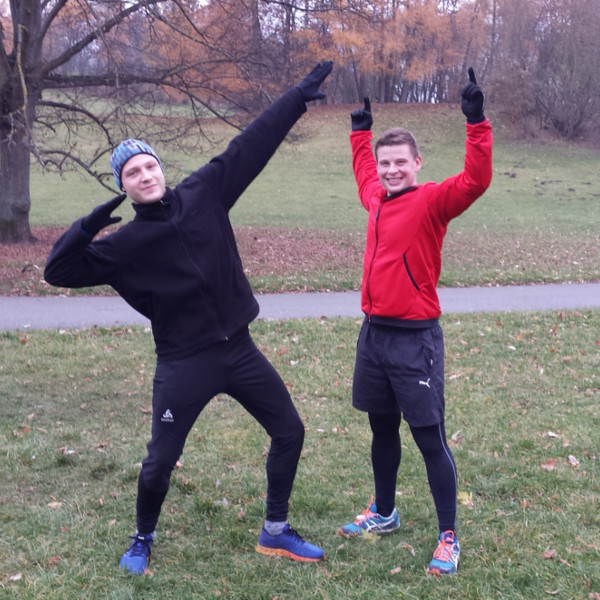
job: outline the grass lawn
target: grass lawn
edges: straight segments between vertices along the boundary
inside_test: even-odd
[[[515,142],[496,116],[492,105],[487,112],[494,127],[494,172],[491,187],[470,209],[450,224],[444,247],[441,286],[516,284],[567,281],[596,281],[600,279],[600,188],[599,151],[585,146],[545,140]],[[342,266],[344,237],[350,246],[365,234],[366,214],[359,202],[351,169],[348,137],[351,106],[311,106],[261,174],[247,190],[231,212],[235,228],[254,228],[250,237],[273,238],[273,227],[285,237],[287,230],[292,246],[302,245],[302,240],[335,240],[341,250],[331,269],[313,256],[307,243],[307,267],[300,262],[285,274],[255,273],[251,259],[242,248],[242,259],[250,265],[250,280],[257,292],[315,289],[356,289],[360,283],[360,261],[351,253],[351,263]],[[457,105],[426,106],[418,105],[373,104],[375,137],[392,125],[402,125],[413,131],[419,142],[424,164],[418,181],[439,181],[463,168],[465,120]],[[105,189],[72,173],[63,178],[40,171],[37,165],[32,172],[32,199],[31,222],[33,226],[65,226],[111,196]],[[171,185],[218,153],[235,133],[222,125],[213,123],[207,126],[216,144],[199,146],[197,155],[191,157],[174,153],[172,148],[156,148],[165,163],[167,183]],[[132,218],[133,210],[125,203],[119,210],[125,220]],[[302,247],[289,249],[289,256],[302,255]],[[285,257],[285,247],[278,252]],[[14,265],[18,272],[24,265]]]
[[[155,361],[151,332],[143,327],[0,333],[0,598],[22,600],[175,599],[292,600],[300,599],[520,599],[600,600],[600,506],[598,456],[600,445],[600,311],[445,315],[447,429],[459,472],[459,535],[463,552],[459,575],[438,580],[424,574],[436,541],[436,519],[422,461],[405,425],[397,504],[403,527],[392,536],[346,540],[337,534],[338,527],[364,509],[373,490],[367,419],[350,405],[355,344],[360,322],[354,319],[315,319],[252,323],[253,338],[282,375],[306,425],[306,439],[291,501],[290,521],[308,540],[325,548],[328,560],[316,565],[260,556],[254,549],[264,514],[266,434],[229,396],[215,397],[193,427],[161,515],[148,575],[128,578],[117,566],[133,532],[137,476],[150,433],[151,389]],[[598,151],[583,147],[551,142],[517,143],[497,124],[493,184],[484,197],[451,225],[446,241],[441,285],[486,285],[557,281],[592,281],[600,279],[599,192]],[[232,212],[232,220],[249,244],[245,251],[291,263],[310,246],[315,254],[290,270],[275,268],[250,276],[256,291],[288,289],[353,289],[359,284],[360,265],[354,252],[366,226],[350,170],[348,142],[349,107],[313,107]],[[419,139],[425,165],[420,181],[441,179],[461,169],[465,122],[457,106],[374,106],[376,134],[391,125],[406,125]],[[71,173],[65,178],[33,172],[31,225],[64,227],[110,195]],[[210,158],[232,134],[216,127],[217,146],[199,149],[194,159],[159,149],[172,181]],[[37,262],[14,260],[14,273],[35,273],[23,289],[36,294],[43,257]],[[321,242],[333,240],[340,251],[324,262]],[[285,241],[276,246],[260,234],[275,232]],[[17,278],[6,289],[19,289]]]
[[[305,565],[255,554],[254,547],[264,514],[264,462],[268,439],[256,424],[229,396],[215,398],[194,426],[161,516],[149,575],[135,578],[122,575],[117,565],[133,527],[137,475],[150,430],[150,400],[154,358],[150,332],[142,328],[2,333],[0,339],[2,485],[0,492],[0,597],[21,599],[180,598],[288,599],[297,598],[421,598],[524,599],[552,597],[586,599],[600,597],[598,528],[600,524],[598,477],[600,362],[600,311],[549,313],[446,315],[443,322],[446,338],[448,429],[459,472],[459,531],[463,551],[459,576],[437,580],[424,574],[435,543],[436,520],[420,456],[405,426],[397,503],[403,524],[398,533],[382,538],[345,540],[335,532],[364,508],[372,490],[366,417],[349,406],[353,360],[359,322],[351,318],[254,323],[253,337],[285,379],[308,430],[291,503],[290,522],[311,541],[325,547],[328,558],[324,563]]]

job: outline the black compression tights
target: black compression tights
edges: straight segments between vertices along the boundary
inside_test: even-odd
[[[444,423],[428,427],[411,427],[411,432],[425,462],[428,479],[437,514],[440,531],[455,530],[457,503],[457,479],[454,459],[446,441]],[[373,433],[371,455],[375,484],[375,493],[377,509],[380,514],[387,516],[392,512],[394,507],[397,475],[401,459],[400,425],[401,415],[369,413],[369,422]]]

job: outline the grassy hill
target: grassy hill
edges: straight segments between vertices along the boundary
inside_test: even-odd
[[[442,286],[486,285],[565,281],[592,281],[600,278],[600,237],[596,231],[600,216],[600,192],[599,151],[590,148],[554,141],[518,142],[509,131],[497,122],[492,108],[487,112],[495,128],[494,175],[490,189],[474,206],[451,224],[445,246]],[[286,289],[349,289],[359,285],[360,251],[367,215],[359,204],[351,169],[348,139],[351,105],[311,106],[281,148],[233,209],[231,218],[240,235],[242,256],[256,290],[271,291]],[[464,119],[457,105],[428,106],[387,104],[373,106],[375,136],[390,126],[400,125],[412,130],[419,141],[424,162],[419,181],[440,180],[462,169],[464,141]],[[110,196],[101,186],[73,173],[64,177],[41,173],[36,166],[32,175],[32,202],[31,221],[33,226],[65,226]],[[165,164],[167,182],[171,185],[223,149],[235,132],[222,123],[207,123],[207,130],[214,143],[204,142],[194,157],[174,153],[171,148],[156,147]],[[130,206],[121,209],[125,219],[132,217]],[[271,256],[267,261],[254,260],[265,252]]]

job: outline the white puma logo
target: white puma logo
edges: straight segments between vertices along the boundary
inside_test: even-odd
[[[419,381],[419,385],[422,385],[427,387],[430,388],[430,378],[428,378],[427,381],[423,381],[421,380]]]

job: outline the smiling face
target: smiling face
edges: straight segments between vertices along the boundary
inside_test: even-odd
[[[136,154],[126,162],[121,171],[121,182],[122,188],[134,202],[142,204],[151,203],[161,200],[164,195],[166,190],[164,174],[160,165],[156,158],[148,154]]]
[[[377,171],[380,182],[389,195],[396,194],[406,188],[417,185],[417,174],[422,165],[421,155],[415,156],[413,150],[409,144],[400,144],[398,145],[380,146],[377,150]]]

